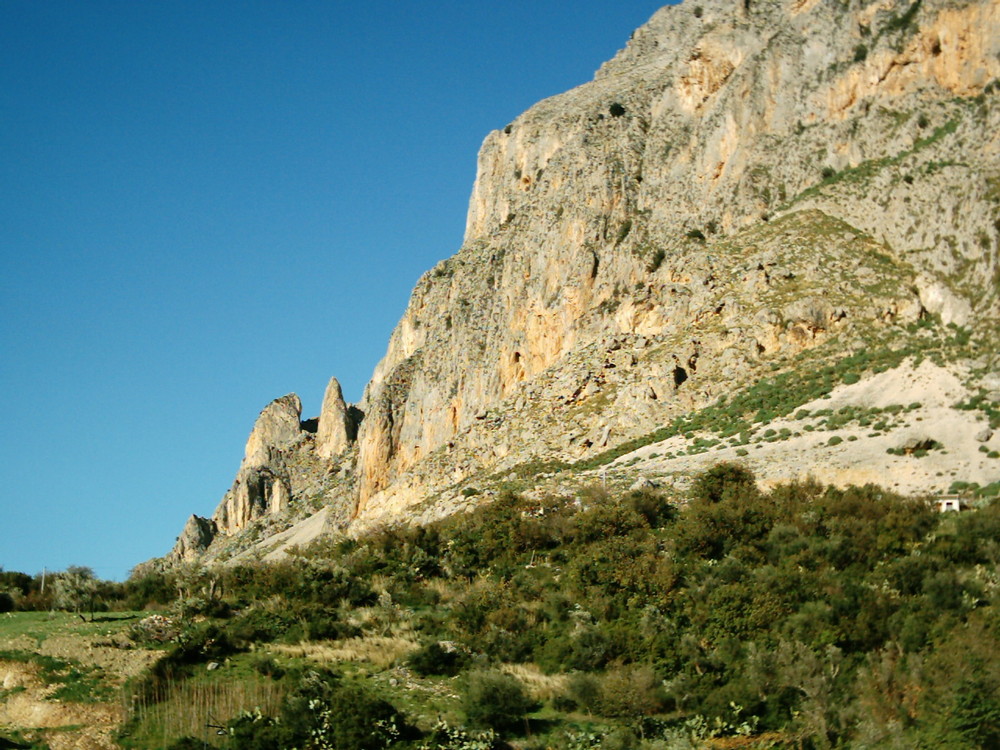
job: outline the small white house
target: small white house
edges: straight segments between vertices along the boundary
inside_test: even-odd
[[[938,510],[943,513],[953,511],[957,512],[962,510],[963,506],[963,503],[961,498],[957,496],[945,496],[937,499]]]

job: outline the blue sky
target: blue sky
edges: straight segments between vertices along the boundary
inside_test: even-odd
[[[349,400],[358,400],[419,275],[460,246],[478,147],[488,131],[502,127],[538,100],[584,83],[663,2],[639,0],[493,3],[352,1],[134,2],[7,0],[0,5],[0,381],[5,398],[0,443],[5,462],[0,529],[0,567],[32,573],[88,564],[102,577],[122,579],[134,564],[168,551],[189,514],[210,515],[232,480],[256,414],[272,399],[294,390],[303,398],[305,416],[316,415],[328,377],[338,376]]]

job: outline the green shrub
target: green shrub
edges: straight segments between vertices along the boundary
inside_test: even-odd
[[[604,676],[600,686],[600,701],[601,713],[606,716],[635,719],[658,712],[663,707],[663,700],[660,691],[660,684],[651,668],[643,666],[629,666],[611,670]]]
[[[658,248],[651,257],[647,265],[647,271],[652,273],[658,270],[664,261],[666,254],[662,248]]]
[[[729,496],[736,494],[749,493],[753,494],[757,493],[755,479],[752,472],[745,467],[738,464],[724,462],[716,465],[696,477],[691,490],[691,497],[693,501],[707,503],[717,503]]]
[[[447,651],[437,640],[425,645],[411,654],[407,660],[408,666],[417,674],[423,677],[432,676],[452,676],[458,673],[464,665],[465,659],[464,655],[455,649]]]
[[[339,682],[333,674],[311,671],[301,679],[295,691],[284,700],[278,718],[263,716],[259,711],[246,712],[230,723],[226,746],[235,750],[270,750],[295,747],[322,748],[326,750],[380,750],[398,741],[414,737],[417,733],[389,703],[373,696],[357,685]]]
[[[599,541],[614,537],[624,536],[633,531],[646,527],[646,519],[632,508],[619,505],[609,505],[601,504],[580,513],[576,520],[576,541],[584,543]]]
[[[646,490],[638,490],[630,493],[627,497],[627,501],[632,510],[644,519],[650,528],[656,529],[664,526],[675,518],[677,512],[675,507],[663,493]]]
[[[172,602],[176,597],[176,589],[168,576],[162,573],[151,573],[138,578],[133,578],[128,580],[125,585],[125,600],[127,608],[133,610],[142,610],[152,605],[162,607]]]
[[[418,750],[491,750],[498,747],[498,739],[495,732],[490,729],[475,731],[471,731],[461,727],[451,727],[440,718],[431,731],[418,746]]]
[[[596,676],[585,673],[575,673],[570,677],[564,699],[589,713],[594,713],[600,709],[601,691],[601,685],[599,680]]]
[[[537,704],[529,698],[520,681],[513,677],[497,671],[472,672],[467,678],[462,697],[462,708],[470,725],[479,728],[488,728],[503,732],[514,732],[523,727],[523,723],[527,714],[537,709]]]
[[[603,668],[614,655],[614,646],[611,638],[603,629],[589,627],[574,634],[569,640],[569,651],[565,656],[564,667],[572,670],[593,671]]]
[[[264,606],[258,606],[245,611],[228,623],[226,628],[227,636],[236,644],[247,644],[257,642],[271,642],[279,638],[291,627],[294,622],[287,605],[281,610]]]
[[[213,660],[221,660],[239,650],[232,642],[223,629],[216,624],[208,622],[196,624],[182,631],[174,648],[160,663],[166,662],[178,665],[189,665],[207,662]]]
[[[279,679],[284,676],[285,670],[275,661],[273,657],[263,655],[258,657],[254,660],[252,665],[255,671],[264,676],[274,679]]]

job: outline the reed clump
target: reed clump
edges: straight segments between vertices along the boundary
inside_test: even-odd
[[[180,737],[211,738],[242,712],[259,710],[264,714],[275,714],[287,692],[287,686],[281,682],[253,675],[244,675],[231,680],[204,682],[189,680],[166,680],[151,688],[134,691],[125,691],[123,698],[128,738],[140,742],[142,747],[159,740],[158,747],[167,747],[173,739]]]

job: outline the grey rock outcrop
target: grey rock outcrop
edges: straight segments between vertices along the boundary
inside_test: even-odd
[[[973,314],[972,306],[968,300],[954,293],[943,281],[932,278],[925,274],[921,274],[916,280],[916,285],[921,303],[927,312],[940,317],[942,323],[946,325],[953,324],[959,326],[967,325]]]
[[[327,506],[336,506],[338,496],[343,498],[341,515],[345,520],[353,510],[353,484],[350,480],[352,461],[349,445],[336,452],[319,450],[318,435],[323,419],[301,421],[301,401],[295,393],[271,401],[260,413],[247,440],[245,452],[233,483],[218,505],[210,520],[193,515],[168,558],[175,561],[211,556],[220,543],[256,523],[276,521],[316,509],[315,502],[320,497]],[[337,413],[339,388],[334,379],[328,391],[327,415]],[[347,419],[352,419],[351,412],[339,397],[340,405]],[[331,430],[330,435],[337,437],[336,430]]]
[[[554,424],[535,407],[518,413],[533,382],[553,368],[593,367],[616,386],[601,393],[605,406],[597,408],[597,380],[580,393],[593,405],[576,426],[585,434],[599,429],[601,409],[609,410],[619,442],[711,398],[723,351],[734,350],[724,369],[730,386],[751,378],[761,357],[788,355],[819,345],[841,331],[916,320],[922,305],[957,323],[996,316],[999,223],[992,179],[1000,162],[1000,141],[985,135],[1000,129],[1000,112],[989,84],[1000,76],[1000,3],[927,0],[915,8],[898,1],[845,5],[805,0],[771,0],[749,4],[716,1],[663,8],[590,83],[540,103],[486,139],[481,148],[462,249],[422,277],[366,392],[362,407],[376,414],[359,428],[358,514],[400,514],[445,482],[478,469],[530,460],[532,447],[563,459],[580,456],[548,447]],[[641,357],[650,377],[638,387],[618,364],[584,359],[588,347],[607,336],[655,339],[659,353]],[[467,463],[434,468],[433,452],[453,443],[450,461],[465,448]],[[641,407],[636,420],[620,419],[617,398]],[[503,404],[503,419],[475,418]],[[564,442],[596,451],[601,440]],[[677,362],[663,371],[656,357]]]
[[[249,466],[241,468],[232,487],[228,492],[213,516],[213,521],[219,529],[229,533],[243,529],[251,522],[263,516],[277,514],[289,506],[290,492],[287,479],[269,467],[259,466]]]
[[[205,551],[214,539],[217,531],[215,524],[212,520],[193,515],[190,516],[177,540],[171,556],[175,562],[187,562],[198,559]]]
[[[290,498],[289,480],[282,461],[283,454],[303,439],[305,433],[301,425],[301,402],[297,394],[288,394],[273,401],[261,411],[247,441],[244,458],[232,487],[226,494],[213,516],[216,527],[225,534],[243,529],[251,522],[263,516],[276,514],[287,508]]]

